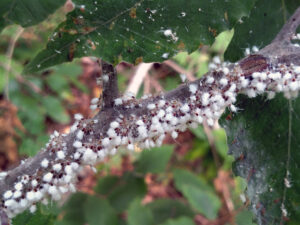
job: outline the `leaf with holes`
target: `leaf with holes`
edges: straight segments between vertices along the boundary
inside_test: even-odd
[[[256,216],[259,225],[283,224],[288,220],[297,222],[300,221],[300,175],[299,171],[300,155],[300,141],[299,137],[300,125],[299,115],[300,111],[300,98],[293,100],[288,100],[281,95],[277,95],[273,100],[269,101],[264,97],[260,96],[254,99],[250,99],[240,94],[237,101],[237,107],[240,108],[240,112],[234,115],[230,121],[225,119],[228,114],[228,110],[224,115],[220,122],[227,132],[228,137],[229,153],[235,157],[234,170],[235,174],[246,179],[248,185],[246,193],[251,202],[251,208]]]
[[[260,49],[264,47],[272,41],[290,15],[295,11],[299,5],[299,1],[297,0],[290,1],[274,0],[259,0],[261,1],[256,1],[255,5],[252,9],[249,17],[245,17],[241,19],[240,23],[235,26],[234,30],[235,34],[232,39],[225,54],[225,58],[233,62],[237,61],[245,55],[247,47],[253,54],[255,50],[254,45]]]
[[[104,60],[113,63],[117,63],[123,60],[133,63],[138,63],[142,61],[162,61],[183,50],[191,52],[204,44],[212,44],[216,35],[225,30],[230,29],[244,16],[247,16],[255,1],[256,0],[217,0],[211,1],[187,0],[160,0],[156,1],[150,0],[104,0],[100,1],[88,0],[73,0],[77,8],[67,15],[67,20],[58,26],[56,30],[50,38],[46,49],[39,53],[36,57],[25,69],[28,72],[36,71],[50,66],[69,61],[72,61],[74,57],[93,56],[100,57]]]

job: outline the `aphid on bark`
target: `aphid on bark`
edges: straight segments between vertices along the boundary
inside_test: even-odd
[[[245,59],[240,62],[239,63],[240,66],[242,70],[243,76],[248,77],[253,73],[256,72],[260,72],[268,68],[268,64],[267,60],[264,56],[253,54],[255,55],[251,55]]]

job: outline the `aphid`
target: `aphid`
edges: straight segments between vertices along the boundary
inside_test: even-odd
[[[243,76],[248,77],[253,73],[256,72],[260,72],[268,68],[268,64],[267,60],[264,56],[255,54],[254,54],[252,55],[251,55],[239,62],[239,64],[242,70]]]

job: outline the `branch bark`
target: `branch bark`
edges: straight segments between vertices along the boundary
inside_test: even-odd
[[[161,144],[165,134],[170,131],[173,135],[189,126],[195,126],[205,120],[209,124],[220,117],[225,108],[230,106],[232,112],[236,110],[233,104],[238,93],[244,93],[251,97],[264,93],[284,92],[288,98],[300,90],[300,50],[292,44],[287,43],[288,38],[287,34],[291,35],[300,23],[300,10],[298,9],[273,42],[260,51],[241,60],[234,64],[225,63],[216,65],[216,69],[209,72],[201,79],[180,86],[174,90],[158,96],[139,99],[129,96],[118,98],[118,93],[116,72],[112,65],[102,62],[103,73],[110,78],[104,84],[103,97],[104,107],[94,118],[84,119],[79,115],[75,116],[76,121],[69,134],[62,134],[54,133],[45,148],[40,151],[35,157],[27,159],[20,165],[4,174],[0,174],[0,185],[1,211],[12,217],[39,201],[50,196],[57,201],[66,190],[74,190],[72,185],[76,180],[76,175],[84,165],[93,164],[103,159],[107,154],[114,154],[120,146],[126,146],[131,151],[134,143],[146,148]],[[278,85],[286,85],[286,89],[280,89]],[[290,76],[284,77],[285,73],[290,73]],[[287,51],[286,47],[294,49]]]
[[[114,100],[118,97],[119,94],[118,87],[117,73],[115,68],[110,64],[102,60],[101,62],[102,66],[102,73],[103,91],[103,95],[102,93],[103,101],[103,107],[105,108],[114,106],[113,105]]]

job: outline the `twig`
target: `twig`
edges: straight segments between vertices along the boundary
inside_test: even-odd
[[[5,96],[9,101],[9,74],[11,70],[11,68],[12,58],[16,43],[22,33],[23,33],[24,29],[24,28],[20,26],[17,30],[15,35],[11,40],[8,47],[6,54],[7,60],[7,64],[5,68],[5,76],[4,74],[5,80]]]
[[[103,108],[112,107],[113,105],[114,100],[118,97],[119,94],[118,87],[117,73],[114,67],[110,64],[104,61],[101,61],[102,67],[102,71],[103,91],[103,96],[102,94],[103,100]]]
[[[148,74],[144,79],[144,95],[147,95],[151,93],[151,89],[150,78]]]
[[[160,84],[157,80],[158,79],[149,76],[150,85],[158,92],[156,93],[159,93],[163,91],[164,91],[164,90]]]
[[[0,225],[10,225],[10,221],[7,215],[4,210],[0,209]]]
[[[285,62],[293,63],[297,63],[299,60],[300,51],[300,47],[296,47],[291,41],[294,34],[295,35],[296,30],[300,24],[300,8],[298,8],[295,12],[289,19],[287,22],[280,31],[275,38],[269,45],[259,51],[261,55],[277,58],[276,57],[281,59],[276,63],[287,63]]]
[[[185,74],[187,78],[189,81],[193,81],[196,80],[195,76],[189,71],[186,70],[173,61],[172,60],[168,60],[164,62],[164,64],[170,67],[176,71],[177,72],[181,74]]]
[[[42,94],[42,90],[36,85],[32,82],[28,80],[27,80],[21,75],[14,70],[14,68],[11,68],[10,71],[14,77],[15,77],[18,82],[24,84],[28,86],[35,92],[39,94]],[[1,62],[0,61],[0,66],[4,67],[5,69],[5,64]]]
[[[138,67],[126,91],[129,92],[133,93],[135,95],[137,94],[140,87],[143,81],[147,75],[149,70],[150,70],[153,64],[154,63],[141,63]]]
[[[295,33],[300,23],[300,8],[298,8],[295,12],[285,24],[274,40],[274,42],[281,42],[285,41],[290,42],[291,38]]]

